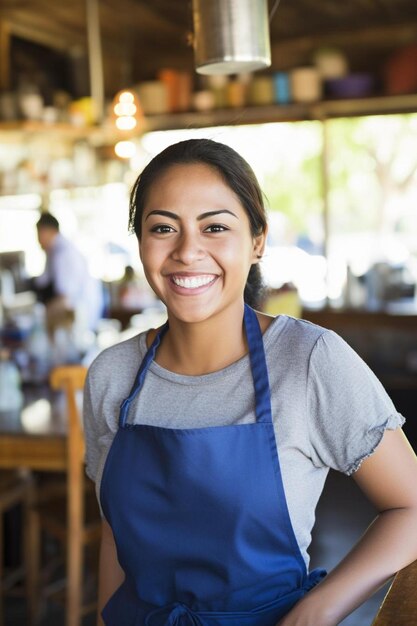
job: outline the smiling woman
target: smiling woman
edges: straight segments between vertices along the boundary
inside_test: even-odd
[[[230,308],[233,319],[237,308],[242,306],[242,296],[251,265],[256,264],[261,256],[265,241],[264,233],[256,237],[252,235],[248,217],[237,196],[224,181],[223,177],[212,168],[203,164],[190,163],[172,166],[160,176],[158,185],[153,185],[147,195],[142,216],[142,225],[139,248],[145,274],[154,291],[165,304],[170,312],[171,326],[176,319],[194,323],[209,319],[216,313]],[[186,306],[183,299],[187,295]]]
[[[261,191],[250,167],[232,148],[209,140],[190,140],[168,147],[143,170],[132,191],[129,222],[138,239],[140,255],[148,282],[167,307],[168,323],[101,352],[89,370],[84,399],[88,475],[96,482],[103,518],[100,576],[100,624],[134,626],[242,626],[334,626],[399,569],[417,557],[417,462],[400,429],[403,421],[373,373],[335,333],[289,316],[268,317],[246,304],[256,298],[258,265],[264,249],[267,227]],[[380,513],[353,552],[327,577],[323,570],[308,571],[308,553],[315,508],[330,467],[353,476]]]
[[[204,205],[204,197],[199,197],[196,207],[200,220],[214,218],[219,213],[233,215],[229,202],[245,215],[245,219],[249,221],[250,232],[253,238],[265,236],[267,231],[267,218],[262,194],[253,171],[244,159],[228,146],[206,139],[181,141],[158,154],[141,174],[132,191],[130,207],[130,227],[141,241],[144,206],[150,206],[148,196],[152,189],[159,186],[159,178],[164,175],[173,178],[168,171],[174,167],[199,166],[195,171],[204,187],[204,177],[207,177],[206,183],[215,183],[213,192],[206,191],[208,205]],[[247,303],[255,307],[261,298],[262,280],[258,263],[261,253],[249,267],[244,297]],[[177,195],[188,176],[186,172],[183,168],[178,172]],[[221,224],[212,223],[208,230],[215,232],[222,228]],[[158,211],[165,210],[168,207],[159,206]],[[157,181],[157,185],[152,184]]]

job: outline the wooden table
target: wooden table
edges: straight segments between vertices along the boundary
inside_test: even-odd
[[[74,429],[69,431],[68,410],[67,400],[64,393],[51,391],[48,387],[26,389],[24,405],[21,410],[13,412],[0,412],[0,469],[11,469],[24,468],[30,471],[65,471],[68,488],[66,492],[67,505],[66,522],[67,529],[66,536],[67,566],[66,626],[78,626],[81,622],[81,608],[83,572],[83,547],[85,542],[84,519],[84,470],[82,461],[84,444],[81,436],[74,437]],[[76,399],[81,401],[82,391]],[[77,402],[78,408],[82,402]]]
[[[24,404],[21,410],[13,412],[0,412],[0,468],[6,469],[23,468],[46,471],[66,470],[66,445],[67,423],[64,395],[54,394],[46,387],[40,387],[26,390]]]

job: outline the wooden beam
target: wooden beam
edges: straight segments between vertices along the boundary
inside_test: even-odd
[[[100,23],[99,4],[99,0],[86,0],[87,25],[89,60],[90,84],[90,93],[96,108],[96,122],[100,123],[103,121],[104,107],[104,88],[103,65],[102,44]]]
[[[121,28],[133,30],[139,40],[145,37],[150,37],[157,40],[163,41],[165,37],[172,38],[170,37],[181,36],[183,29],[175,23],[166,18],[161,10],[158,14],[151,6],[150,2],[139,2],[131,0],[117,0],[117,2],[106,0],[101,0],[100,5],[100,9],[103,20],[103,28],[116,29],[120,31]],[[184,37],[186,29],[184,27]]]
[[[364,50],[376,49],[391,50],[415,41],[417,36],[417,21],[389,26],[371,27],[342,31],[336,31],[295,38],[283,38],[279,42],[277,33],[271,47],[272,67],[286,69],[299,63],[299,59],[303,59],[317,49],[321,47],[332,47],[348,50],[359,46]]]
[[[330,163],[331,159],[328,126],[324,117],[321,121],[322,137],[322,147],[320,163],[321,191],[321,196],[323,200],[323,208],[322,221],[324,237],[324,254],[326,261],[325,284],[326,282],[326,303],[329,303],[330,280],[329,269],[330,239],[330,205],[329,190],[330,168]]]
[[[81,33],[74,32],[73,30],[67,29],[40,16],[30,15],[24,15],[20,16],[11,16],[7,19],[9,26],[9,30],[10,34],[35,43],[61,51],[67,51],[71,48],[77,46],[86,46],[86,37],[85,32]]]
[[[0,20],[0,91],[6,91],[10,89],[10,32],[9,25],[5,20]]]

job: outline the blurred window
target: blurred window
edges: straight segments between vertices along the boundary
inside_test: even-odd
[[[371,308],[378,308],[384,302],[373,301],[375,288],[383,291],[377,296],[388,302],[412,294],[417,277],[417,115],[392,115],[328,121],[329,151],[329,239],[328,244],[329,296],[336,300],[342,297],[346,282],[347,271],[353,277],[362,276]],[[375,285],[382,280],[384,285]]]
[[[150,132],[136,141],[137,153],[131,160],[106,162],[108,185],[77,185],[78,174],[68,187],[49,192],[49,207],[59,220],[64,234],[72,238],[87,257],[93,274],[107,281],[120,279],[127,264],[141,271],[136,238],[127,233],[129,190],[136,177],[153,156],[172,143],[188,138],[207,137],[227,144],[236,149],[252,166],[264,192],[269,213],[269,238],[262,266],[267,284],[274,288],[290,283],[295,284],[304,305],[319,306],[329,298],[336,306],[345,303],[351,283],[356,281],[356,305],[373,296],[378,282],[385,281],[383,295],[386,299],[412,295],[417,277],[417,114],[327,120],[328,154],[328,239],[325,246],[321,163],[323,127],[319,121],[268,124]],[[35,225],[41,200],[40,192],[13,196],[0,196],[0,251],[25,250],[28,274],[38,274],[42,269],[44,255],[37,243]],[[85,180],[96,178],[96,156],[83,143],[75,152],[75,170],[91,172]],[[0,151],[0,170],[7,161]],[[23,157],[15,151],[16,163]],[[36,147],[30,144],[32,158]]]

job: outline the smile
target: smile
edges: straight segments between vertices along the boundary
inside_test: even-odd
[[[173,275],[171,278],[175,285],[182,288],[189,289],[197,289],[204,286],[208,285],[216,279],[216,275],[204,275],[189,277],[182,277]]]

